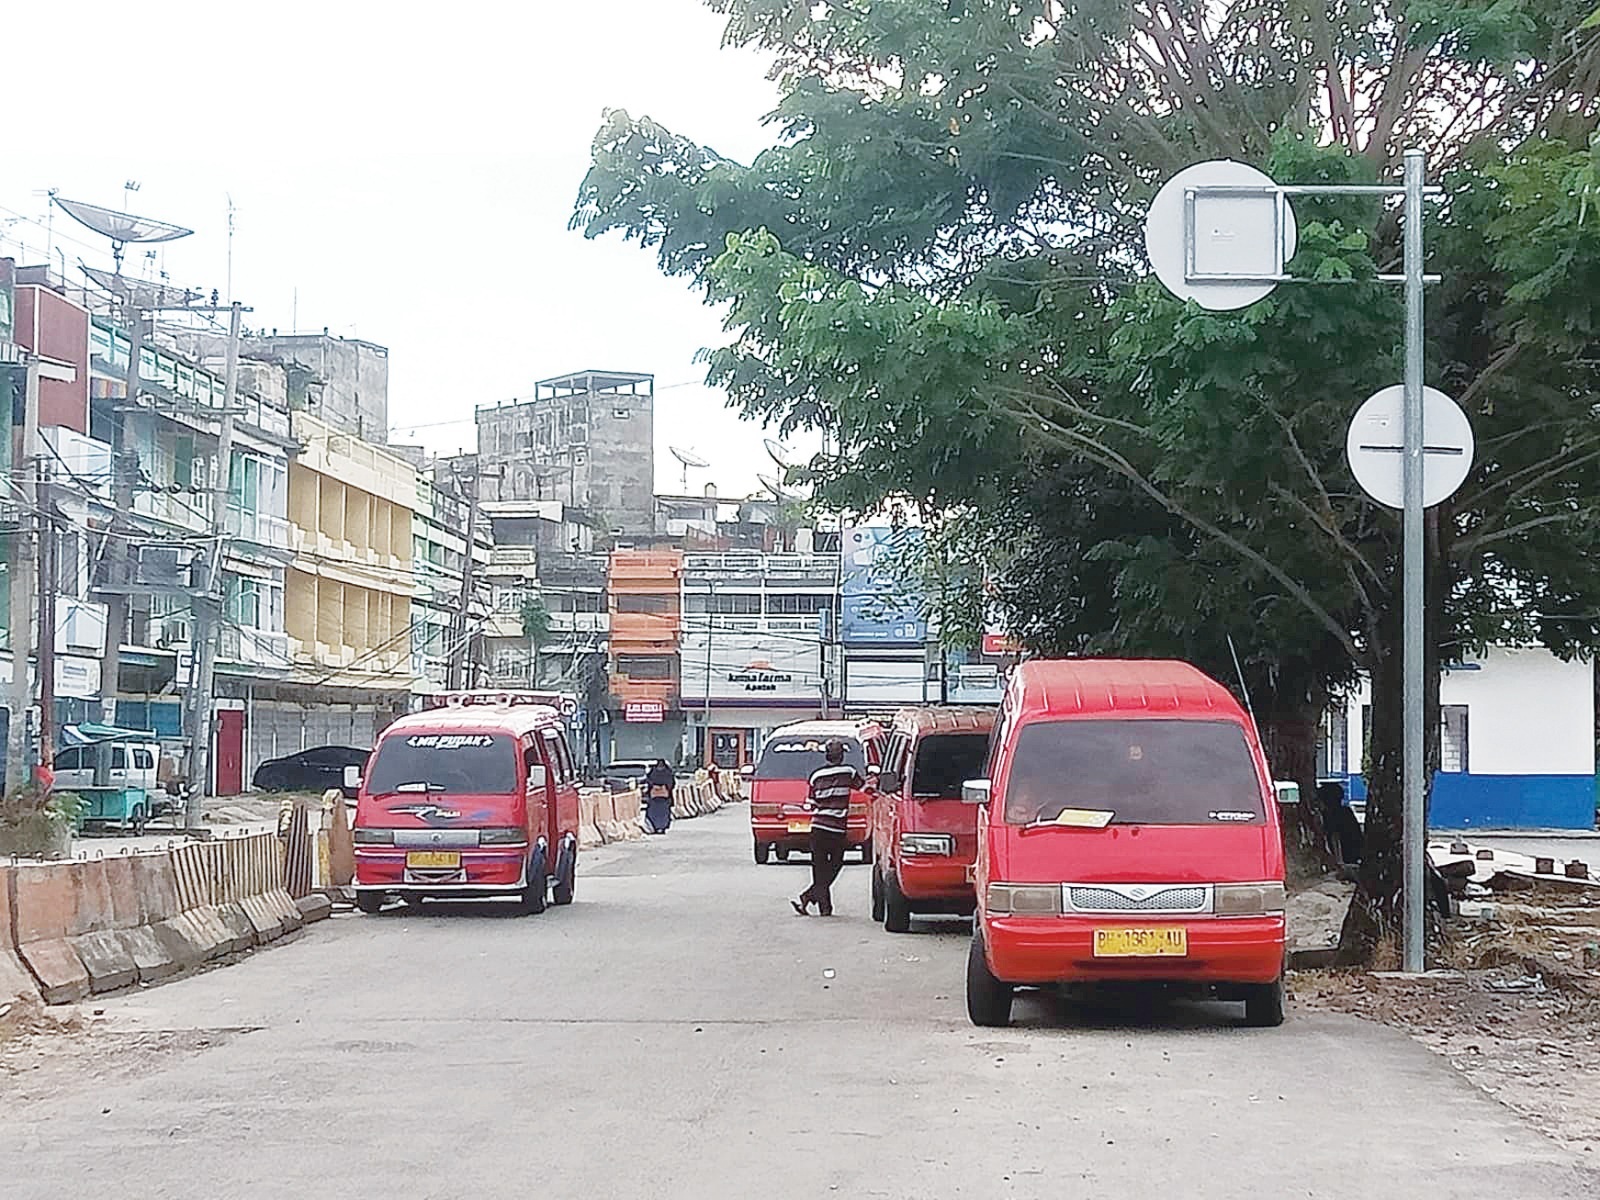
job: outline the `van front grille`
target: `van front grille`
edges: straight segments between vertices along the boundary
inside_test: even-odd
[[[1066,889],[1069,906],[1073,911],[1086,912],[1190,913],[1207,911],[1211,908],[1209,890],[1205,885],[1162,886],[1158,885],[1068,885]]]

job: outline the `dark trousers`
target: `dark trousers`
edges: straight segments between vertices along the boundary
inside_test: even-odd
[[[832,915],[831,885],[842,869],[846,840],[844,833],[813,828],[810,835],[811,849],[812,884],[800,897],[801,903],[816,903],[821,914]]]

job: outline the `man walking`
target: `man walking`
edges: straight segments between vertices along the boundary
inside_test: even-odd
[[[845,763],[845,744],[838,740],[830,740],[825,747],[825,764],[810,776],[808,806],[812,813],[810,840],[812,884],[792,905],[798,915],[808,915],[808,905],[815,903],[821,916],[832,916],[831,886],[842,867],[847,834],[848,813],[852,791],[863,787],[863,780],[855,768]]]

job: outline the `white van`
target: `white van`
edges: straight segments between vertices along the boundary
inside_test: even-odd
[[[113,741],[108,743],[67,748],[57,753],[53,765],[55,790],[63,791],[95,786],[96,753],[109,754],[109,773],[105,782],[107,786],[122,788],[141,788],[151,793],[158,791],[158,768],[161,754],[160,745],[154,741]]]

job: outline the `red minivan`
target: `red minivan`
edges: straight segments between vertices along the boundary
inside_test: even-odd
[[[525,912],[543,912],[548,902],[571,904],[576,882],[579,812],[577,777],[558,712],[546,706],[468,695],[445,707],[401,717],[381,734],[359,785],[354,831],[356,903],[362,913],[376,913],[394,895],[413,905],[423,899],[516,898]]]
[[[824,764],[827,742],[837,739],[846,746],[846,761],[865,778],[877,773],[882,746],[880,726],[849,720],[810,720],[777,728],[763,747],[750,784],[750,811],[755,862],[765,865],[774,854],[781,863],[795,850],[809,850],[811,815],[807,807],[810,775]],[[863,862],[871,862],[873,851],[868,815],[869,797],[864,789],[853,794],[848,819],[847,848],[859,848]]]
[[[972,914],[976,901],[970,873],[977,845],[977,810],[962,801],[963,782],[982,774],[995,718],[994,709],[933,707],[903,710],[891,721],[882,768],[872,800],[872,838],[877,854],[872,886],[872,915],[891,933],[909,932],[912,913]]]
[[[1225,688],[1185,662],[1086,660],[1024,662],[1009,679],[984,775],[965,786],[964,797],[978,807],[977,911],[967,973],[967,1006],[974,1025],[1008,1025],[1016,987],[1084,982],[1141,981],[1199,985],[1222,998],[1244,1000],[1247,1024],[1270,1027],[1283,1021],[1285,946],[1284,850],[1273,787],[1253,722]]]

